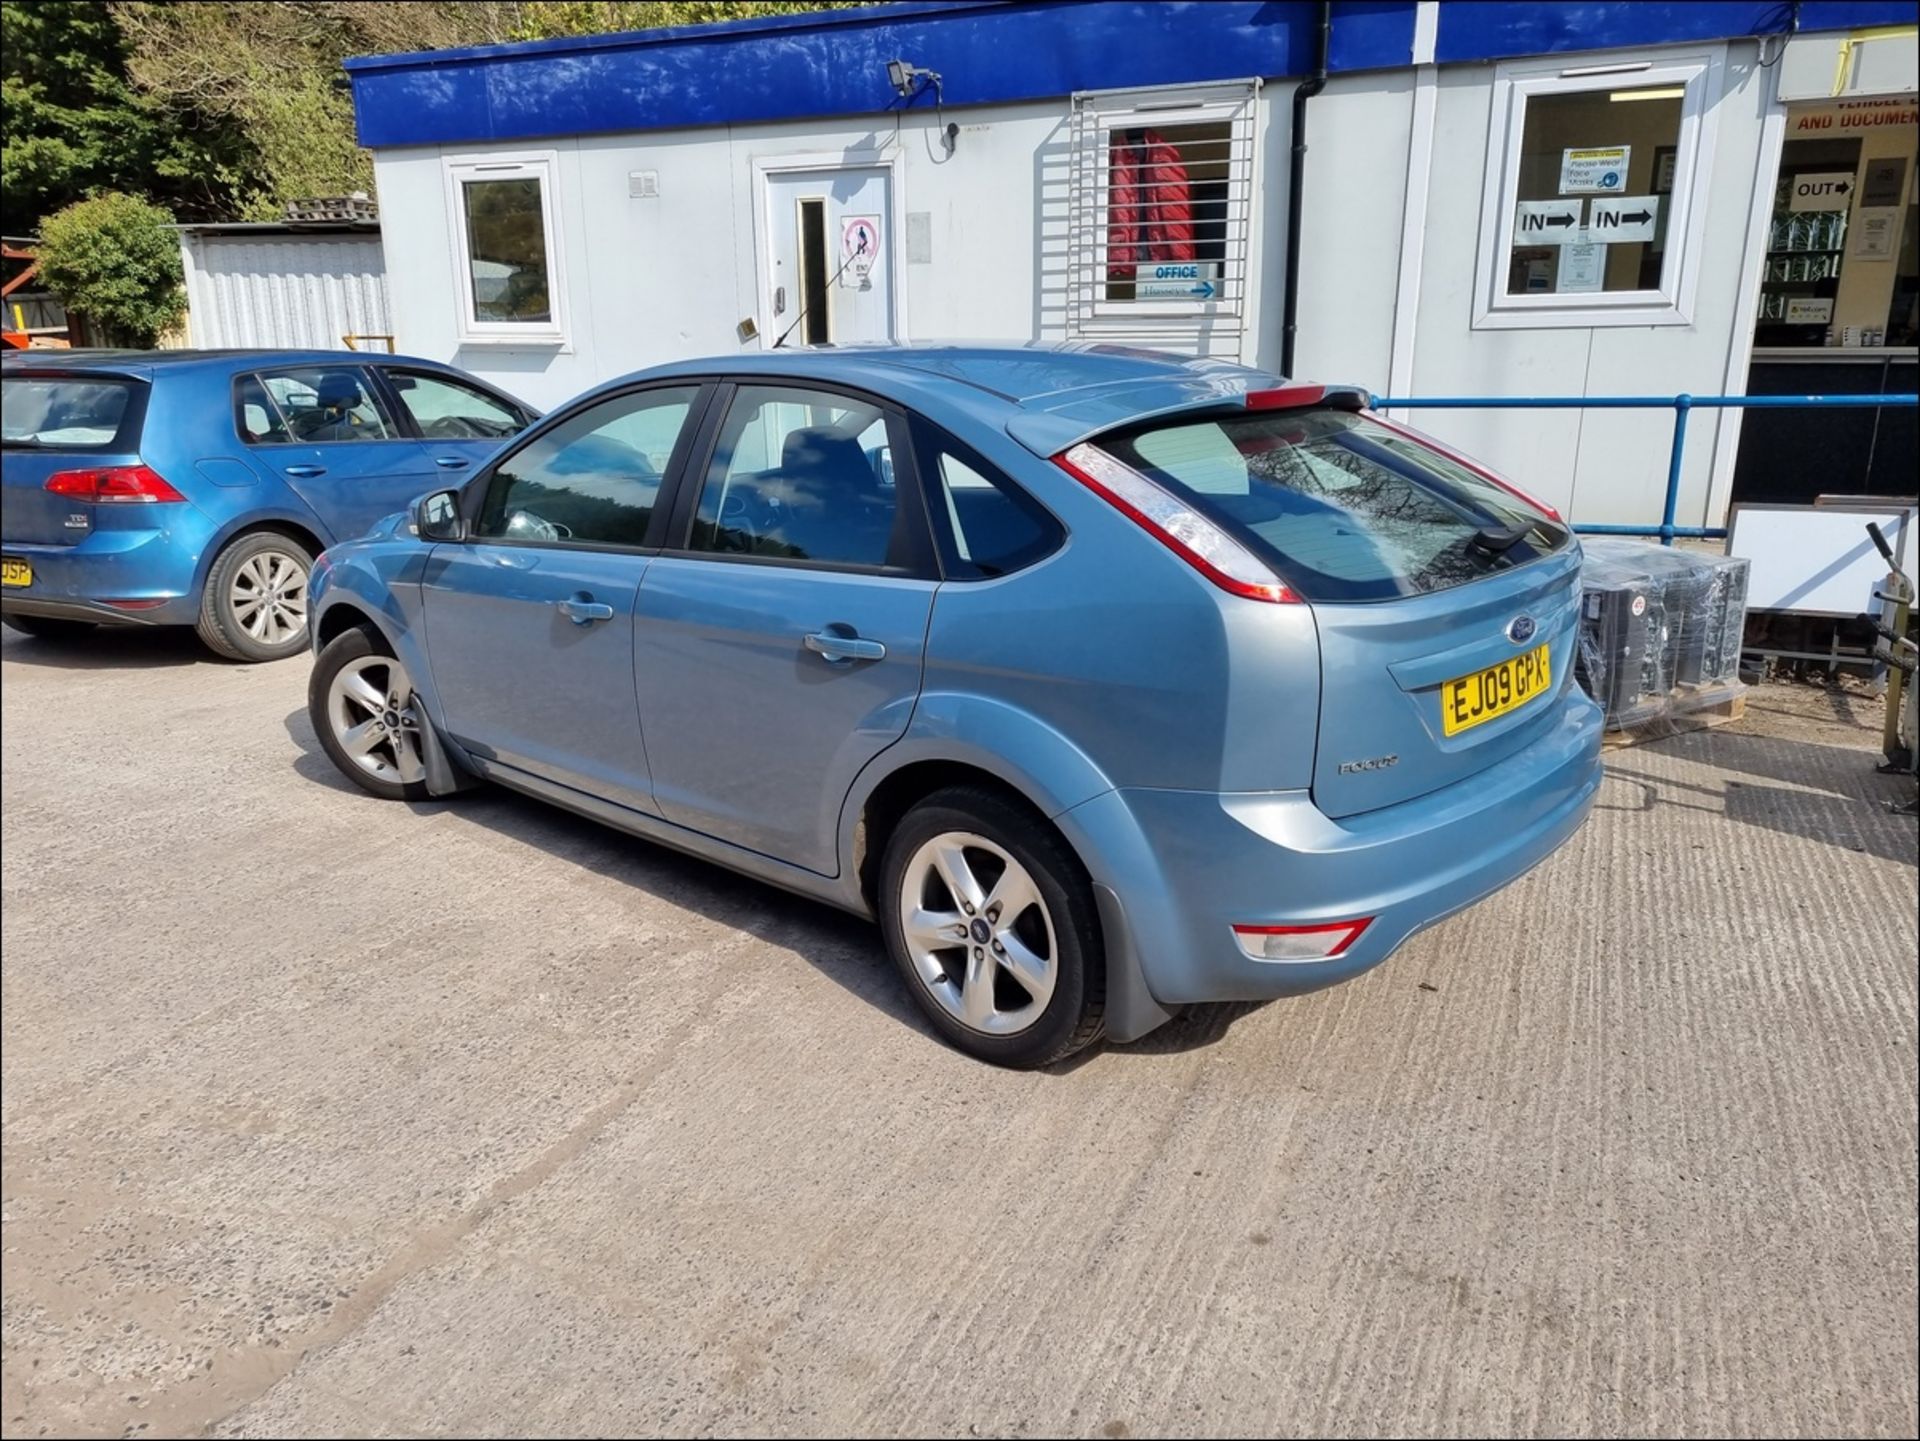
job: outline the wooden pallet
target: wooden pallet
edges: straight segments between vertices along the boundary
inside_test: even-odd
[[[1700,730],[1714,728],[1743,719],[1747,696],[1745,689],[1721,701],[1691,709],[1682,709],[1618,730],[1610,729],[1604,734],[1603,748],[1613,750]],[[1677,703],[1684,708],[1684,698]]]

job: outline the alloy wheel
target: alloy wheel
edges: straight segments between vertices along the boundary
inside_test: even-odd
[[[328,690],[327,717],[337,743],[357,767],[379,780],[409,785],[425,777],[420,736],[422,721],[414,693],[403,666],[391,656],[365,655],[345,663],[333,678]]]
[[[1058,973],[1056,939],[1052,918],[1031,873],[1002,846],[977,834],[956,831],[939,834],[918,848],[903,869],[899,913],[905,942],[917,978],[938,1004],[965,1027],[991,1035],[1013,1035],[1038,1022],[1053,994]]]
[[[282,646],[306,634],[308,567],[302,559],[284,550],[266,549],[251,555],[234,573],[228,589],[228,604],[239,626],[253,639],[267,646]]]

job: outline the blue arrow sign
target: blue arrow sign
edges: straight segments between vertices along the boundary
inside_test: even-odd
[[[1203,282],[1202,284],[1194,286],[1189,293],[1198,297],[1205,299],[1211,298],[1215,292],[1215,288],[1211,282]]]

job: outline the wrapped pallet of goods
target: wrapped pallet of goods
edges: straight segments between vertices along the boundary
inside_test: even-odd
[[[1738,717],[1746,690],[1738,675],[1747,593],[1748,561],[1629,540],[1594,538],[1583,541],[1582,608],[1576,677],[1604,709],[1609,732],[1642,738]]]

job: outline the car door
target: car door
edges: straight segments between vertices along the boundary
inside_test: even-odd
[[[384,379],[409,432],[422,441],[433,468],[452,483],[475,471],[533,418],[522,405],[475,383],[424,368],[378,363],[375,368]]]
[[[356,537],[433,485],[436,471],[419,440],[407,435],[366,366],[358,364],[321,364],[263,370],[238,377],[235,383],[235,424],[242,441],[316,514],[333,542]]]
[[[641,586],[635,629],[636,672],[656,798],[665,819],[829,876],[837,871],[836,837],[841,803],[860,768],[903,733],[919,693],[924,638],[936,584],[925,520],[902,418],[881,403],[828,388],[743,384],[714,400],[724,410],[704,465],[682,485],[669,549],[653,562]]]
[[[664,478],[679,466],[702,391],[695,383],[647,387],[599,399],[553,418],[474,479],[468,540],[435,546],[423,573],[423,608],[430,667],[448,730],[464,747],[484,759],[642,811],[655,811],[635,689],[634,602],[650,562],[649,539]]]

